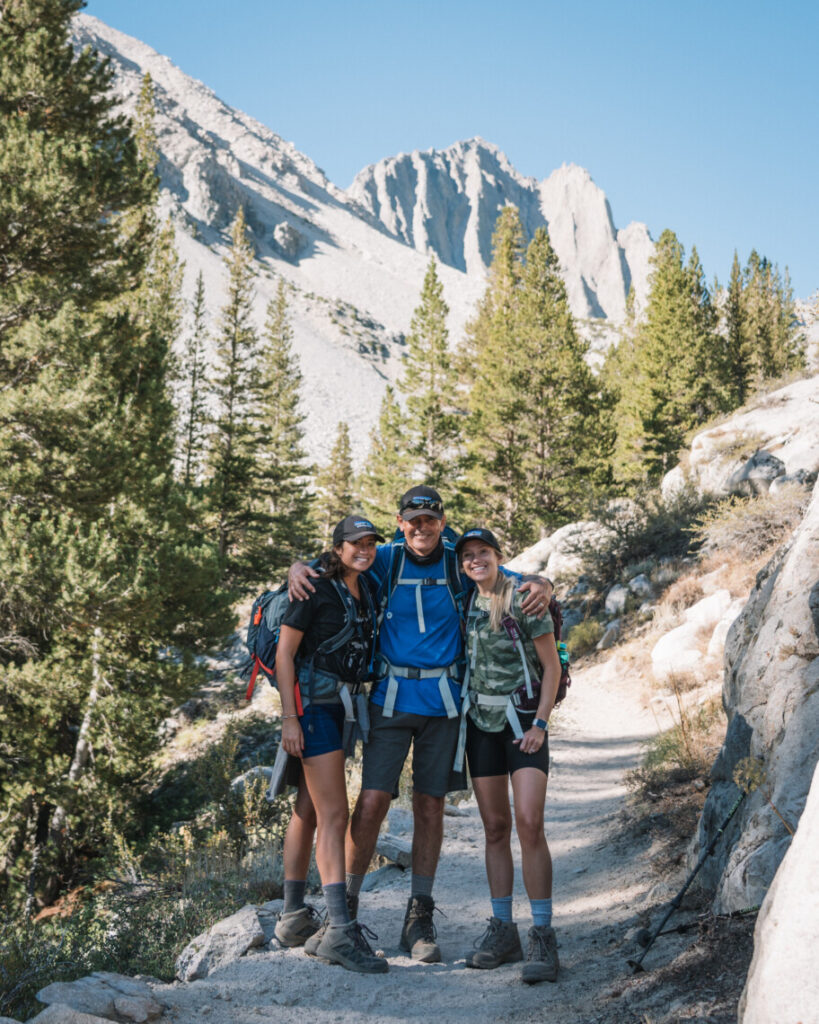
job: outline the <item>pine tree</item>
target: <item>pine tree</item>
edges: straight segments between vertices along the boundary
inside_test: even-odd
[[[502,270],[492,275],[482,308],[491,312],[484,330],[473,335],[480,341],[472,352],[473,383],[468,400],[472,487],[480,497],[481,512],[508,541],[516,546],[533,541],[542,527],[554,527],[567,520],[588,497],[595,478],[605,467],[606,444],[598,417],[599,389],[584,359],[588,347],[575,330],[557,260],[545,229],[538,229],[523,258],[518,251],[511,266],[507,244],[501,250]],[[506,213],[502,230],[514,239],[512,216]],[[492,277],[503,284],[503,292],[493,295]]]
[[[804,364],[803,338],[798,333],[792,293],[787,273],[782,278],[778,269],[754,250],[751,253],[743,275],[743,318],[746,335],[746,346],[750,355],[749,389],[757,389],[766,381],[777,379],[790,370],[801,368]]]
[[[673,232],[667,230],[660,236],[652,258],[651,289],[645,314],[638,327],[630,360],[624,357],[620,363],[622,379],[615,417],[617,436],[614,459],[616,476],[624,483],[633,484],[647,477],[656,478],[672,467],[687,432],[729,405],[724,342],[716,332],[716,317],[695,249],[685,266],[683,249]]]
[[[339,421],[336,437],[330,453],[329,461],[318,473],[315,481],[318,491],[319,525],[322,541],[325,547],[329,545],[333,528],[341,519],[354,512],[354,479],[349,429],[347,422]]]
[[[443,288],[437,273],[436,262],[432,257],[426,272],[420,302],[413,315],[407,340],[408,350],[398,388],[406,395],[405,444],[416,466],[416,475],[432,486],[448,488],[455,473],[456,456],[455,447],[459,431],[459,423],[453,407],[454,393],[457,381],[449,351],[446,321],[449,310],[443,296]]]
[[[411,479],[411,459],[407,451],[404,416],[392,387],[388,385],[380,409],[379,420],[370,434],[370,446],[364,469],[356,484],[361,495],[363,511],[379,526],[389,526],[393,524],[400,496],[406,490]]]
[[[724,298],[725,316],[724,330],[728,365],[728,374],[730,403],[734,408],[744,404],[748,397],[752,378],[752,354],[750,348],[744,305],[742,273],[737,253],[735,249],[727,291]]]
[[[259,535],[269,529],[269,516],[259,514],[255,493],[258,483],[257,450],[261,375],[259,371],[259,340],[252,319],[253,291],[253,253],[247,234],[244,214],[240,207],[231,230],[231,248],[226,258],[229,279],[227,301],[220,313],[218,338],[210,389],[215,414],[208,455],[208,502],[226,584],[241,590],[255,585],[259,577],[247,558],[248,550],[256,548]]]
[[[0,747],[15,771],[0,776],[0,884],[15,894],[26,888],[29,903],[52,896],[61,879],[70,881],[77,849],[87,857],[104,845],[112,830],[133,825],[135,787],[156,744],[159,720],[192,683],[190,656],[227,629],[226,605],[217,585],[218,561],[180,499],[172,478],[173,414],[168,385],[177,280],[169,241],[157,228],[154,210],[157,184],[149,158],[141,156],[127,120],[115,115],[107,66],[89,52],[75,56],[68,39],[70,18],[80,5],[66,0],[21,0],[0,5],[0,173],[17,186],[0,191],[0,275],[6,275],[0,300],[0,596]],[[156,295],[162,273],[167,290]]]
[[[259,408],[258,466],[259,486],[258,491],[259,515],[268,517],[269,533],[257,547],[253,561],[260,570],[266,571],[269,579],[312,549],[316,532],[312,508],[314,499],[307,486],[313,467],[308,464],[304,443],[304,415],[300,409],[302,378],[298,360],[292,349],[293,331],[289,318],[285,282],[280,278],[275,298],[268,304],[260,372],[262,380],[262,395]]]
[[[186,489],[192,487],[202,471],[205,455],[207,420],[207,406],[206,397],[208,388],[206,359],[205,355],[208,336],[203,275],[199,270],[192,307],[192,321],[191,328],[187,335],[180,370],[179,433],[179,461],[181,468],[181,478]]]

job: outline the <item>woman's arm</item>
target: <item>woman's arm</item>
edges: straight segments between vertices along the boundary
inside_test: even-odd
[[[276,664],[276,678],[282,705],[282,745],[288,754],[300,757],[304,746],[303,734],[298,719],[295,698],[295,684],[296,680],[295,657],[304,633],[290,626],[282,625],[277,649]]]
[[[548,721],[553,708],[560,680],[561,668],[553,633],[546,633],[534,638],[534,646],[543,668],[539,703],[535,718]],[[519,742],[522,752],[533,753],[540,749],[545,739],[546,731],[533,725]]]

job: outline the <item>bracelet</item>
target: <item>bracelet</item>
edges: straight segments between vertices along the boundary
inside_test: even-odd
[[[288,719],[299,718],[300,716],[298,714],[294,713],[295,714],[286,715],[282,715],[281,718],[282,721]]]

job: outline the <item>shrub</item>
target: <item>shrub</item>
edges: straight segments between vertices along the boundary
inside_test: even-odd
[[[773,552],[801,522],[810,499],[810,493],[799,485],[791,485],[774,494],[766,494],[749,498],[732,497],[719,503],[716,507],[700,516],[695,531],[706,553],[732,551],[740,552],[746,560],[754,560]]]
[[[602,623],[595,619],[589,619],[574,626],[568,634],[566,642],[569,653],[574,657],[580,657],[594,650],[596,645],[603,636],[604,630]]]
[[[602,536],[592,541],[580,541],[574,546],[567,541],[567,548],[582,559],[584,572],[597,587],[601,589],[620,577],[627,566],[665,557],[679,558],[687,555],[699,545],[698,524],[711,499],[698,494],[693,488],[686,488],[666,501],[658,489],[645,489],[630,499],[619,499],[591,510],[590,517],[602,527]]]

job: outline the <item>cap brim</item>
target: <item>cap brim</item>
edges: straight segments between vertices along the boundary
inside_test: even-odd
[[[351,542],[367,536],[373,536],[378,543],[385,543],[385,538],[372,530],[361,530],[344,536],[343,540],[351,541]]]
[[[401,518],[408,521],[422,515],[430,516],[440,521],[443,517],[444,513],[435,511],[427,508],[420,508],[418,509],[410,508],[399,512]]]

